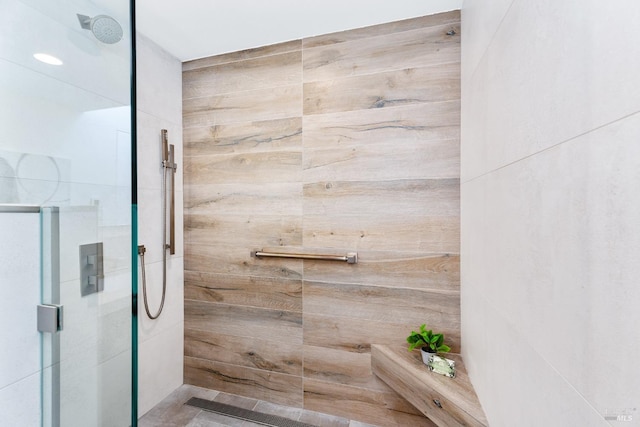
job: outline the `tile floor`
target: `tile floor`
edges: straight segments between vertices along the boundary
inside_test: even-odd
[[[188,385],[183,385],[152,409],[139,420],[138,427],[245,427],[264,426],[252,422],[240,420],[211,412],[183,404],[192,397],[196,397],[211,400],[261,412],[267,414],[276,415],[321,427],[376,427],[371,425],[326,414],[295,408],[278,405],[271,403]]]

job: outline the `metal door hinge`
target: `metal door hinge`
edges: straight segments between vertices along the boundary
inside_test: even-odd
[[[63,306],[50,304],[42,304],[37,306],[37,328],[39,332],[57,333],[63,329]]]

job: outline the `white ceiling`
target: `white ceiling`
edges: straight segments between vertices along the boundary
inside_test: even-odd
[[[244,0],[137,0],[136,20],[138,31],[150,38],[174,56],[183,61],[318,35],[452,10],[461,8],[462,0]]]

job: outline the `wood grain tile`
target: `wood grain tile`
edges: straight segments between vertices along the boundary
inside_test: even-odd
[[[371,373],[371,344],[406,346],[405,337],[423,323],[443,331],[455,352],[460,349],[459,266],[460,14],[459,10],[192,61],[184,64],[185,220],[185,380],[232,393],[283,403],[323,412],[381,426],[434,425]],[[359,264],[296,260],[251,258],[250,251],[257,249],[332,253],[358,251]]]
[[[185,300],[185,329],[193,329],[248,338],[255,338],[270,341],[275,345],[282,343],[288,345],[300,345],[302,341],[302,313],[279,310],[273,310],[244,306],[238,306],[190,300]]]
[[[184,377],[186,383],[230,393],[290,406],[301,407],[303,402],[300,391],[302,386],[302,377],[273,372],[255,369],[194,358],[186,356],[185,361]]]
[[[311,149],[305,150],[305,158],[303,178],[305,182],[314,182],[333,179],[342,181],[374,179],[381,180],[413,179],[436,178],[458,178],[460,168],[459,139],[437,141],[399,144],[392,140],[386,144],[351,146],[345,146],[335,149],[329,148]],[[388,167],[391,165],[401,165],[401,167]],[[429,167],[424,166],[429,163]]]
[[[402,346],[406,346],[406,338],[411,331],[419,329],[419,324],[394,322],[380,322],[356,318],[336,317],[304,313],[304,345],[328,348],[344,351],[359,353],[368,353],[372,343]],[[460,332],[455,325],[442,325],[438,330],[445,334],[446,341],[451,347],[453,352],[459,352],[460,344]],[[425,320],[426,314],[420,324],[428,322]]]
[[[306,83],[303,88],[304,94],[304,114],[307,115],[380,108],[435,102],[448,101],[460,99],[460,67],[458,63],[451,63],[431,67],[411,68],[396,71]]]
[[[381,381],[374,376],[371,369],[371,360],[370,353],[360,353],[331,348],[304,345],[304,377],[314,379],[372,389],[386,390],[385,386],[381,385]]]
[[[372,109],[317,115],[304,116],[303,120],[304,132],[304,148],[331,148],[335,149],[345,146],[374,145],[385,145],[391,140],[398,144],[402,144],[410,142],[422,142],[426,144],[430,141],[459,139],[460,131],[460,100],[402,106],[385,109]]]
[[[185,163],[183,172],[185,181],[190,185],[217,184],[226,184],[296,182],[301,181],[302,171],[302,153],[300,149],[296,151],[274,151],[253,153],[204,155],[192,157],[189,162]]]
[[[436,426],[407,402],[390,389],[386,391],[372,390],[305,378],[304,383],[304,408],[329,413],[377,425],[393,427],[419,426],[430,427]]]
[[[364,216],[338,216],[328,217],[324,215],[308,215],[304,216],[303,233],[303,246],[335,248],[347,248],[358,252],[385,251],[428,252],[434,253],[457,254],[460,250],[460,222],[458,216],[426,216],[414,214],[415,215],[403,215],[401,219],[389,216],[374,217],[369,215]]]
[[[300,376],[302,372],[302,347],[298,345],[287,345],[279,343],[275,346],[273,341],[256,338],[249,339],[241,337],[200,330],[185,329],[185,356],[258,369]]]
[[[277,55],[265,56],[252,59],[199,68],[183,72],[183,99],[196,98],[210,95],[211,93],[222,94],[232,92],[260,89],[266,86],[269,87],[282,86],[301,83],[302,77],[301,65],[302,61],[302,53],[300,50]]]
[[[303,306],[304,314],[315,314],[329,316],[355,318],[387,323],[401,323],[419,325],[423,323],[434,329],[458,329],[460,312],[459,293],[450,291],[432,291],[395,287],[371,286],[348,284],[344,283],[338,284],[304,281],[303,286],[304,297]]]
[[[230,244],[213,246],[190,244],[185,250],[185,271],[189,271],[224,274],[253,276],[258,277],[268,277],[288,279],[302,279],[302,261],[294,259],[257,259],[251,256],[251,252],[256,247],[244,247],[229,243]]]
[[[331,44],[343,43],[347,41],[355,40],[391,34],[404,31],[408,31],[433,26],[438,26],[446,24],[454,25],[460,23],[460,10],[455,10],[447,12],[402,20],[338,32],[303,39],[303,49],[307,49],[319,46],[325,46]]]
[[[300,149],[302,142],[302,117],[294,117],[272,120],[247,122],[224,125],[214,125],[207,127],[186,128],[183,133],[185,163],[190,161],[189,157],[203,155],[261,152],[266,151],[291,151],[295,149]]]
[[[300,99],[302,95],[302,88],[298,85],[273,87],[243,92],[236,92],[220,95],[215,95],[183,100],[183,127],[187,128],[253,121],[270,120],[288,118],[301,115],[301,108]]]
[[[185,232],[185,241],[189,244],[216,245],[225,245],[232,241],[239,247],[258,249],[264,246],[302,246],[302,217],[287,215],[278,216],[264,215],[239,215],[193,214],[187,213],[184,220]]]
[[[386,72],[402,68],[434,66],[449,63],[460,63],[460,24],[443,24],[437,26],[425,27],[414,30],[383,35],[312,48],[304,49],[304,61],[303,65],[305,82],[334,79],[348,76]]]
[[[238,51],[223,54],[184,62],[183,65],[183,72],[200,68],[207,67],[230,62],[247,60],[264,56],[275,55],[302,49],[302,40],[293,40],[280,43],[254,48]]]
[[[264,308],[276,310],[297,311],[302,311],[302,285],[301,280],[289,280],[277,278],[226,275],[189,271],[185,271],[184,299]]]
[[[372,215],[377,216],[394,216],[400,220],[405,215],[446,216],[459,216],[459,179],[440,179],[377,181],[327,181],[304,184],[304,215],[326,215],[331,217]]]
[[[344,283],[418,289],[457,293],[459,289],[460,278],[459,255],[446,254],[395,252],[397,251],[374,252],[358,251],[358,263],[354,265],[305,261],[304,268],[304,279],[312,281],[323,281],[335,283]]]
[[[286,216],[302,214],[302,183],[278,183],[256,184],[247,183],[239,184],[214,184],[194,185],[185,183],[185,213],[190,214],[215,214],[250,215],[263,214],[268,216],[281,215]]]
[[[399,107],[305,116],[303,124],[305,130],[304,139],[304,181],[309,182],[325,180],[386,180],[412,178],[459,178],[459,101],[432,104],[421,104]]]

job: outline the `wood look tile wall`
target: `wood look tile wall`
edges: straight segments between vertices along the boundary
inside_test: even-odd
[[[433,425],[370,372],[370,344],[398,344],[423,322],[445,332],[454,351],[460,350],[459,269],[459,186],[460,64],[459,11],[440,14],[300,40],[188,62],[183,67],[185,222],[185,381],[192,384],[387,426]],[[359,264],[251,258],[250,251],[267,247],[322,249],[329,251],[359,251]]]

